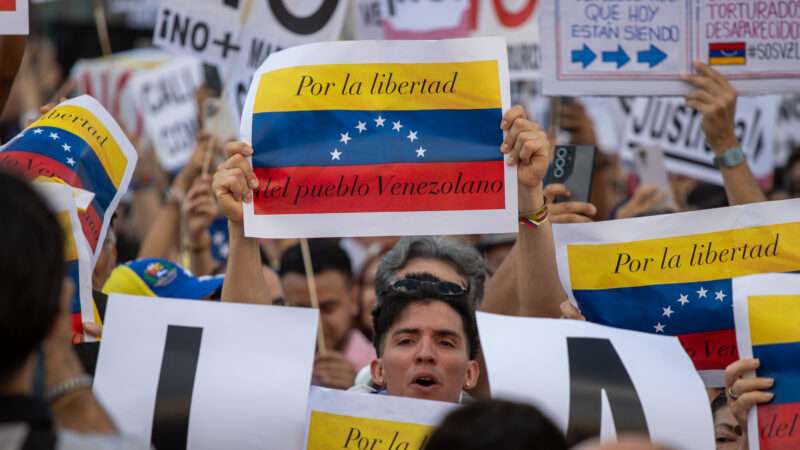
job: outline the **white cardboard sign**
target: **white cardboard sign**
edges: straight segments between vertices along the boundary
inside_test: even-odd
[[[400,0],[385,0],[381,6],[381,11],[384,27],[384,38],[389,39],[438,39],[464,37],[469,34],[470,16],[471,5],[469,0],[424,0],[412,2]]]
[[[193,450],[242,449],[296,449],[302,447],[318,316],[318,311],[313,309],[111,295],[106,312],[103,339],[95,375],[94,390],[124,434],[158,445],[166,438],[170,444],[183,441],[185,448]]]
[[[713,425],[705,389],[690,360],[675,338],[640,333],[571,320],[524,318],[479,313],[477,318],[493,396],[531,402],[541,409],[566,435],[571,444],[598,435],[604,440],[613,440],[619,432],[645,432],[654,443],[689,450],[707,450],[714,447]]]
[[[714,152],[706,145],[706,140],[702,128],[702,117],[699,112],[685,105],[683,98],[639,97],[634,103],[626,125],[622,157],[632,161],[631,149],[643,146],[661,148],[665,154],[667,169],[671,172],[693,177],[709,183],[722,185],[722,176],[713,165]],[[754,176],[758,178],[770,176],[774,168],[774,142],[773,135],[777,121],[779,96],[764,96],[762,97],[740,97],[737,104],[734,130],[741,145]]]
[[[25,35],[29,34],[29,0],[0,0],[0,35]]]
[[[172,172],[181,168],[189,159],[195,146],[198,128],[197,119],[197,103],[194,91],[203,84],[202,67],[198,60],[191,58],[182,58],[152,70],[138,72],[134,75],[130,88],[134,95],[161,166],[167,171]]]
[[[552,36],[544,49],[544,92],[549,95],[684,95],[691,87],[681,80],[681,75],[691,73],[693,60],[699,60],[708,63],[732,80],[740,93],[750,95],[786,92],[800,88],[798,77],[800,70],[800,8],[795,4],[779,0],[768,0],[756,3],[733,0],[646,0],[635,2],[590,2],[578,0],[551,0],[542,4],[542,30],[545,36]]]
[[[343,391],[312,386],[309,397],[308,428],[306,432],[306,444],[303,448],[309,450],[336,448],[352,449],[371,448],[375,450],[421,450],[430,432],[451,411],[459,406],[458,404],[385,395]]]
[[[504,36],[508,43],[509,66],[511,80],[541,80],[541,58],[540,35],[538,15],[540,0],[476,0],[472,3],[476,9],[476,23],[477,27],[474,34],[481,36]]]

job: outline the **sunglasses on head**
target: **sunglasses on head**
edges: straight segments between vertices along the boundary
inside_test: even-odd
[[[393,282],[390,286],[390,291],[410,297],[423,297],[446,298],[464,296],[468,292],[468,288],[452,282],[440,281],[419,280],[412,278],[405,278]]]

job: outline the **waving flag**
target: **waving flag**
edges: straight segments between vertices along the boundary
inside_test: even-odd
[[[560,277],[588,320],[617,327],[678,337],[709,386],[722,386],[722,370],[737,358],[732,303],[734,294],[731,277],[770,272],[786,272],[800,269],[800,214],[791,212],[800,206],[800,201],[790,200],[704,211],[590,224],[556,226],[555,231]]]
[[[111,116],[92,97],[82,96],[58,105],[13,139],[0,148],[0,166],[19,171],[32,179],[59,182],[72,186],[83,231],[93,252],[92,264],[99,255],[110,222],[119,200],[126,191],[137,159],[135,150]]]
[[[254,191],[254,205],[246,205],[245,227],[248,235],[273,236],[309,236],[497,232],[515,230],[516,183],[507,184],[514,172],[506,167],[499,149],[503,137],[499,125],[508,98],[504,40],[496,38],[439,42],[336,42],[297,47],[271,55],[259,70],[250,89],[242,126],[244,138],[251,140],[255,153],[251,161],[261,185]]]
[[[83,331],[83,322],[99,322],[95,316],[92,295],[92,268],[90,248],[83,234],[71,188],[61,183],[43,182],[38,182],[34,184],[40,194],[47,199],[63,230],[65,247],[64,252],[67,265],[67,275],[72,281],[74,288],[73,296],[70,305],[71,311],[73,333],[80,335]]]
[[[753,450],[795,450],[800,442],[800,375],[797,369],[797,363],[800,359],[800,329],[797,325],[797,319],[800,315],[800,274],[767,274],[734,279],[733,284],[736,292],[735,303],[738,348],[743,358],[759,358],[760,364],[754,376],[774,378],[775,382],[771,391],[774,395],[772,401],[751,409],[748,421],[749,448]]]

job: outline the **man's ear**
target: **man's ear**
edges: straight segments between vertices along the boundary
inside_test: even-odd
[[[371,362],[370,366],[370,370],[372,382],[375,386],[385,387],[384,369],[382,363],[382,358],[376,358]]]
[[[480,371],[479,364],[477,360],[470,360],[467,367],[463,388],[464,390],[468,390],[474,388],[477,384],[479,379]]]

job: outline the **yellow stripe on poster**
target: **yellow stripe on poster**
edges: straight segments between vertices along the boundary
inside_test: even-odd
[[[307,450],[323,450],[346,449],[358,450],[369,449],[390,449],[421,450],[433,426],[383,420],[363,418],[312,411],[309,425]]]
[[[477,109],[502,108],[497,61],[476,61],[469,62],[405,64],[335,64],[292,67],[265,73],[261,76],[254,105],[254,113],[320,110],[400,110]]]
[[[752,345],[759,345],[800,342],[800,295],[784,295],[780,296],[754,296],[748,297],[748,309],[751,338]]]
[[[572,289],[608,289],[659,284],[694,282],[729,278],[753,274],[791,271],[800,269],[800,222],[787,223],[692,235],[621,243],[601,244],[573,244],[567,246]]]
[[[69,211],[64,211],[57,213],[57,219],[62,229],[64,237],[64,245],[65,261],[73,261],[78,259],[77,247],[73,232],[71,217]]]
[[[100,161],[113,184],[118,188],[121,183],[128,162],[126,157],[110,132],[101,121],[88,110],[79,106],[71,105],[59,105],[31,125],[31,127],[42,126],[56,127],[72,133],[78,136],[89,144]]]
[[[709,65],[746,65],[746,57],[711,57],[709,60]]]

